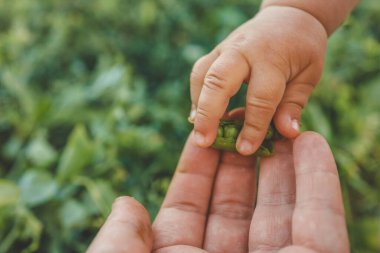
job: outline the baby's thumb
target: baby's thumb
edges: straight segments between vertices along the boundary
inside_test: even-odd
[[[112,211],[105,223],[100,230],[88,249],[87,253],[113,252],[118,253],[133,253],[137,252],[142,253],[147,253],[151,252],[152,244],[152,233],[150,219],[148,213],[142,205],[134,199],[130,197],[118,197],[115,201],[112,207]]]
[[[307,103],[309,97],[314,89],[315,85],[310,83],[291,83],[287,85],[283,98],[278,107],[274,116],[274,121],[276,128],[280,133],[282,135],[287,138],[293,138],[297,137],[300,133],[301,117],[302,110]]]

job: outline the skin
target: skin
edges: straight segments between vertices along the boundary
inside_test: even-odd
[[[134,199],[127,197],[118,198],[113,207],[113,211],[88,250],[89,253],[106,252],[145,253],[152,252],[159,253],[182,252],[186,253],[225,252],[238,252],[323,253],[349,253],[349,245],[344,215],[339,179],[334,159],[329,146],[321,135],[311,132],[305,132],[293,141],[287,140],[276,143],[277,152],[275,156],[261,159],[260,177],[256,186],[256,161],[254,157],[247,157],[234,153],[224,153],[211,149],[200,148],[195,143],[195,135],[191,135],[184,149],[171,184],[161,209],[152,227],[145,209]]]
[[[358,1],[351,0],[315,1],[311,0],[268,0],[263,2],[261,11],[252,19],[239,27],[209,53],[201,58],[195,63],[190,78],[192,109],[189,119],[194,123],[194,130],[197,144],[201,147],[209,147],[213,142],[216,136],[219,121],[225,113],[230,98],[237,93],[244,81],[247,85],[245,123],[237,143],[237,150],[244,155],[249,155],[255,152],[263,140],[268,127],[272,118],[278,131],[287,138],[294,138],[299,135],[301,112],[314,88],[320,80],[323,68],[328,36],[340,25]]]

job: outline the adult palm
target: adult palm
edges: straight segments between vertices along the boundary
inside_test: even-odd
[[[114,204],[112,213],[87,252],[168,253],[174,252],[189,253],[221,252],[236,253],[245,252],[317,253],[342,253],[349,252],[349,248],[338,174],[332,154],[326,141],[317,133],[307,132],[302,134],[294,141],[281,141],[276,144],[276,156],[261,159],[259,177],[257,181],[256,160],[252,157],[246,157],[231,153],[222,153],[216,150],[199,148],[194,144],[194,137],[191,135],[184,149],[175,174],[161,209],[151,229],[149,217],[143,206],[131,198],[125,197],[119,198]]]

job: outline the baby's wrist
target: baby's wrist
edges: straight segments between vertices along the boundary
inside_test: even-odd
[[[300,33],[306,32],[305,34],[313,33],[313,36],[324,37],[322,38],[327,38],[328,35],[325,28],[321,22],[314,16],[304,10],[293,7],[283,6],[278,6],[272,5],[274,6],[267,6],[261,9],[257,16],[268,16],[274,19],[280,19],[284,21],[277,22],[277,24],[289,26],[291,23],[291,27]]]
[[[342,24],[346,17],[351,11],[354,7],[360,0],[336,0],[326,1],[304,0],[263,0],[261,8],[262,10],[271,7],[287,7],[294,8],[309,14],[319,21],[324,28],[328,36],[329,36]]]

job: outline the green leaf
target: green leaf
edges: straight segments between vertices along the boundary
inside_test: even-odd
[[[145,1],[141,1],[139,7],[139,15],[138,15],[140,20],[139,21],[142,26],[148,26],[154,23],[155,20],[157,16],[157,7],[155,2],[153,1],[147,0],[143,0]]]
[[[71,199],[72,200],[66,200],[59,213],[61,222],[63,226],[69,229],[75,227],[80,227],[86,225],[87,221],[88,214],[86,208],[79,202],[75,200]]]
[[[57,156],[57,152],[54,149],[47,141],[43,134],[39,133],[29,144],[26,150],[26,155],[28,159],[32,162],[32,164],[38,167],[46,167],[52,164],[55,160]]]
[[[46,202],[53,198],[57,191],[57,184],[53,178],[49,173],[44,171],[28,170],[22,177],[19,182],[19,186],[21,190],[21,196],[23,202],[30,206],[35,206]]]
[[[28,87],[21,76],[17,74],[12,72],[12,70],[8,69],[7,69],[3,71],[3,75],[1,77],[0,75],[0,80],[6,89],[15,96],[17,97],[25,114],[29,116],[33,114],[35,107],[36,100],[34,99],[33,94]]]
[[[58,169],[58,177],[59,181],[69,180],[75,175],[80,174],[87,164],[88,165],[92,158],[94,151],[93,143],[87,135],[85,127],[79,123],[75,128],[71,134],[67,145],[64,150],[63,154],[59,162]]]
[[[98,180],[94,181],[89,178],[83,177],[78,177],[76,180],[77,183],[83,185],[86,189],[88,192],[91,199],[94,203],[97,208],[98,212],[99,210],[105,218],[106,217],[108,216],[111,210],[111,206],[117,195],[115,193],[111,187],[106,181],[102,180]]]
[[[89,91],[92,98],[97,98],[97,97],[118,86],[122,81],[122,79],[125,73],[125,69],[124,67],[120,65],[116,65],[109,69],[100,73],[100,74],[96,79],[92,85],[90,90]]]
[[[363,219],[358,220],[355,224],[352,225],[352,230],[351,239],[357,243],[359,243],[367,245],[367,247],[371,249],[371,251],[364,251],[367,252],[378,252],[378,249],[380,249],[380,220],[378,217],[370,216]]]
[[[19,201],[20,195],[20,190],[16,184],[10,181],[2,179],[0,179],[0,208],[7,206],[14,205]]]
[[[13,136],[4,146],[2,152],[4,156],[8,158],[13,159],[19,154],[20,149],[21,149],[23,144],[22,139],[21,139],[17,136]]]

